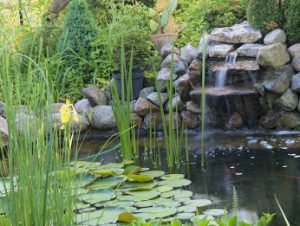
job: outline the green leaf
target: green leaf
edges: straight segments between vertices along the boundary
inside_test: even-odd
[[[142,215],[143,214],[148,217],[149,215],[151,219],[164,218],[173,215],[177,212],[177,210],[176,208],[166,207],[150,207],[148,208],[142,208],[138,210],[136,216],[138,217]]]
[[[183,179],[184,177],[184,175],[182,174],[168,174],[163,176],[160,178],[164,180],[171,179]]]
[[[166,8],[164,8],[161,18],[161,26],[164,27],[168,24],[169,15],[169,11],[167,6]]]
[[[176,9],[178,4],[178,0],[170,0],[170,2],[168,6],[169,13],[170,15],[174,13],[175,9]]]
[[[154,22],[156,21],[150,20],[150,28],[152,33],[157,32],[159,27],[158,23]]]
[[[144,182],[148,182],[153,180],[153,178],[145,175],[129,174],[130,175],[126,175],[126,177],[135,181],[142,182],[142,183]]]
[[[203,214],[206,215],[218,217],[219,216],[225,215],[227,212],[226,210],[222,209],[211,209],[204,211]]]
[[[111,188],[115,188],[121,185],[123,181],[123,179],[119,177],[109,177],[107,178],[98,178],[95,180],[91,182],[90,182],[84,186],[84,188],[89,189],[98,189]]]
[[[121,222],[126,223],[130,223],[135,220],[137,220],[137,216],[136,218],[132,213],[124,212],[122,213],[118,216],[118,221]]]
[[[208,199],[193,199],[195,200],[191,200],[184,203],[185,205],[190,206],[202,207],[211,205],[212,203],[212,201]]]
[[[115,198],[116,196],[116,191],[113,189],[102,189],[97,191],[96,191],[80,195],[78,198],[80,201],[91,204],[94,204],[99,202],[108,201]]]
[[[140,173],[140,175],[144,175],[154,178],[160,177],[166,174],[164,173],[166,172],[159,170],[150,170],[152,171],[147,171]]]
[[[124,174],[126,175],[139,173],[141,169],[141,167],[134,165],[129,165],[131,166],[127,166],[125,169]]]
[[[120,168],[115,168],[113,169],[101,169],[89,170],[89,173],[92,174],[96,175],[107,176],[122,175],[124,172],[124,170]]]
[[[169,180],[164,180],[160,182],[159,183],[158,185],[162,186],[177,187],[182,187],[187,186],[191,184],[191,181],[187,179],[167,179]]]

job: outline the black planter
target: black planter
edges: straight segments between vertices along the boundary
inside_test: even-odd
[[[139,97],[139,93],[143,88],[144,76],[144,72],[140,69],[134,69],[132,72],[132,95],[133,99],[137,99]],[[121,99],[122,92],[121,77],[121,76],[120,72],[116,71],[117,72],[113,72],[113,77],[116,84],[118,94]],[[124,87],[125,91],[125,95],[127,95],[127,78],[125,78],[125,82]]]

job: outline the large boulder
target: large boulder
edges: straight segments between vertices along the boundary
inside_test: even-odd
[[[188,68],[188,70],[187,72],[190,77],[190,79],[193,85],[196,86],[199,82],[200,84],[201,79],[202,69],[202,61],[197,58],[195,58],[191,63]]]
[[[82,90],[82,94],[88,99],[92,106],[106,105],[107,103],[107,98],[104,91],[101,90],[101,89],[94,85],[89,85],[89,86],[83,89]]]
[[[287,90],[291,83],[291,81],[293,77],[294,72],[292,67],[289,65],[286,66],[279,70],[273,71],[274,70],[266,72],[266,78],[263,84],[266,90],[278,94],[282,94]]]
[[[181,100],[185,102],[191,99],[189,94],[192,87],[191,86],[191,76],[190,78],[189,74],[186,74],[182,76],[173,83],[175,90],[180,96]]]
[[[188,101],[186,104],[187,111],[189,111],[193,113],[199,114],[201,113],[201,109],[200,105],[196,103],[193,101]]]
[[[244,44],[238,48],[237,51],[238,56],[251,57],[252,57],[256,58],[259,51],[264,45],[260,44]]]
[[[148,130],[151,127],[154,131],[154,127],[157,130],[161,130],[163,128],[162,123],[162,118],[160,112],[151,112],[153,113],[148,113],[144,118],[144,128]]]
[[[257,56],[257,60],[260,65],[264,67],[269,67],[277,69],[280,68],[290,61],[290,57],[285,48],[281,43],[278,43],[263,47],[260,48]]]
[[[0,128],[1,142],[0,147],[2,146],[6,146],[8,143],[8,135],[9,137],[8,130],[8,125],[6,119],[4,119],[4,118],[0,116]]]
[[[139,96],[140,97],[145,98],[151,93],[155,91],[155,87],[154,86],[151,86],[149,87],[144,88],[140,91]]]
[[[181,51],[180,57],[182,60],[188,64],[190,64],[192,61],[197,55],[197,48],[196,48],[190,44],[188,44],[183,47],[182,46],[180,53]]]
[[[173,61],[173,66],[175,63],[176,62],[180,61],[180,57],[177,54],[173,53],[175,54],[170,54],[165,57],[161,64],[161,68],[170,68]]]
[[[201,39],[199,43],[197,53],[197,57],[200,59],[202,59],[203,55],[203,48],[206,48],[206,56],[208,53],[208,48],[210,41],[211,40],[210,35],[204,35]]]
[[[287,38],[286,33],[281,29],[276,29],[272,31],[266,35],[264,39],[264,43],[265,45],[269,45],[277,43],[282,43],[282,44],[286,42]]]
[[[211,39],[211,41],[228,43],[232,43],[236,44],[241,43],[252,43],[257,42],[260,38],[261,40],[262,36],[261,32],[252,27],[249,22],[245,21],[245,22],[231,26],[233,27],[217,28],[213,29],[213,30],[210,35]]]
[[[291,63],[295,71],[300,72],[300,55],[297,55],[297,56],[293,58],[292,63]]]
[[[171,105],[172,107],[172,111],[179,112],[181,112],[183,108],[183,103],[181,99],[179,94],[175,93],[173,96]],[[169,103],[170,105],[169,100],[168,102],[165,106],[164,110],[166,111],[164,112],[169,112],[169,107],[170,109]]]
[[[185,122],[185,126],[186,125],[188,129],[194,129],[198,127],[199,127],[200,123],[200,121],[199,114],[197,114],[187,111],[183,111],[181,114],[182,120]]]
[[[229,129],[238,129],[242,128],[244,124],[243,119],[239,113],[238,112],[234,112],[230,118],[227,124],[226,123],[226,128]]]
[[[218,44],[216,45],[210,45],[208,48],[208,53],[209,57],[220,58],[225,58],[228,54],[234,50],[234,45],[222,44]]]
[[[291,129],[299,128],[300,126],[300,113],[292,112],[287,112],[282,115],[280,119],[281,123],[283,126],[288,128]]]
[[[167,102],[168,98],[168,97],[167,93],[160,93],[160,97],[159,99],[159,94],[158,92],[154,92],[150,94],[149,94],[146,99],[148,100],[155,105],[159,107],[162,105],[163,107],[166,102]]]
[[[295,75],[294,75],[292,79],[291,87],[292,91],[297,92],[295,93],[300,93],[300,73],[299,73]]]
[[[92,107],[88,99],[82,99],[75,103],[74,107],[77,113],[79,113],[81,115],[85,116],[89,118],[92,112]]]
[[[66,104],[64,103],[54,103],[49,106],[51,111],[51,113],[60,113],[61,108],[64,106],[66,106]],[[48,109],[45,109],[46,112]]]
[[[175,46],[169,43],[165,45],[160,49],[160,55],[164,58],[173,52],[174,54],[179,55],[180,55],[180,52],[178,48],[174,47]]]
[[[296,43],[298,44],[295,44],[289,47],[287,51],[288,51],[288,52],[291,56],[293,58],[297,56],[300,56],[300,43]]]
[[[169,68],[162,68],[158,73],[157,80],[160,81],[167,81],[171,80],[171,76],[173,80],[176,80],[177,79],[177,75],[173,72],[171,75],[171,69]]]
[[[280,118],[281,116],[279,112],[271,111],[265,115],[260,118],[259,123],[263,128],[268,129],[273,129],[279,126],[280,124]]]
[[[89,125],[89,123],[88,119],[84,116],[77,114],[77,119],[73,113],[70,119],[70,126],[73,132],[79,132],[83,131],[87,129]],[[54,128],[59,129],[64,129],[63,122],[62,124],[61,117],[62,119],[61,113],[53,113],[51,116],[52,123]]]
[[[289,89],[280,97],[280,98],[276,100],[276,105],[277,105],[281,108],[286,111],[291,111],[295,110],[298,104],[298,96],[294,92]]]
[[[98,106],[93,108],[93,115],[91,125],[94,129],[95,128],[103,130],[115,129],[117,126],[116,119],[115,119],[113,110],[111,106],[107,106],[101,105],[103,106]]]
[[[134,112],[138,114],[140,116],[144,116],[149,113],[151,112],[155,112],[159,111],[159,108],[155,105],[151,103],[151,102],[144,98],[140,97],[137,101],[134,106]]]

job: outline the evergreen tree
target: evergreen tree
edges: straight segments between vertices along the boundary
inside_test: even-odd
[[[263,33],[265,33],[276,28],[276,27],[280,27],[282,22],[282,13],[281,15],[280,5],[278,0],[250,0],[249,3],[247,13],[247,18],[254,27],[258,29]],[[300,0],[295,0],[298,1]]]
[[[97,37],[97,29],[95,21],[92,14],[87,5],[86,0],[72,0],[68,7],[68,10],[65,19],[63,32],[58,44],[58,50],[62,52],[67,65],[67,66],[76,65],[80,64],[81,59],[89,61],[92,48],[93,44]]]
[[[288,37],[289,42],[292,43],[300,42],[300,0],[285,0],[287,1],[285,4],[285,12],[286,20],[285,27],[284,27]]]

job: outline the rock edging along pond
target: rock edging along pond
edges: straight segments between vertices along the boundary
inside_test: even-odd
[[[197,49],[189,44],[179,49],[171,44],[167,44],[161,48],[159,52],[163,58],[160,69],[157,75],[158,86],[148,82],[140,92],[138,99],[131,101],[131,110],[130,121],[142,128],[148,129],[151,123],[158,130],[162,128],[162,123],[160,111],[160,105],[162,104],[166,115],[170,114],[175,118],[179,118],[178,122],[184,121],[187,129],[196,129],[201,125],[200,118],[202,110],[200,105],[202,93],[201,84],[202,69],[203,43],[207,46],[206,79],[206,127],[226,129],[260,128],[269,129],[300,129],[300,103],[299,99],[300,89],[300,43],[287,47],[285,31],[277,28],[264,36],[247,22],[243,22],[227,28],[217,28],[202,38]],[[106,92],[92,84],[81,91],[85,98],[75,102],[75,109],[78,114],[78,120],[71,119],[72,129],[77,132],[92,128],[100,130],[111,130],[116,128],[117,124],[114,115],[113,108],[109,105],[111,97],[109,85]],[[18,127],[22,131],[22,121],[33,116],[25,106],[16,106],[16,119]],[[52,107],[52,121],[55,126],[61,127],[61,109],[65,103],[54,103]],[[6,136],[5,115],[5,106],[2,102],[0,109],[1,121],[1,130],[4,140]],[[174,91],[172,99],[167,98],[167,84],[172,79]],[[169,101],[174,111],[169,113]],[[160,104],[158,92],[162,99]]]

